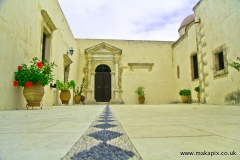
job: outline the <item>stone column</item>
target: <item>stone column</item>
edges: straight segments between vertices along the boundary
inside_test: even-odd
[[[118,76],[117,78],[118,74],[118,64],[119,66],[118,62],[119,64],[119,59],[115,58],[114,63],[115,61],[115,89],[116,89],[120,88],[118,86]]]
[[[90,56],[88,59],[88,89],[91,89],[91,63],[92,65],[91,61],[92,63],[92,59]]]
[[[85,104],[95,104],[96,102],[93,98],[93,97],[92,93],[93,95],[92,84],[94,81],[94,79],[92,79],[92,75],[91,71],[92,65],[92,58],[90,55],[87,60],[88,60],[88,73],[87,78],[88,76],[87,81],[88,81],[87,84],[88,84],[86,92],[87,95],[86,96]]]
[[[95,85],[94,82],[95,76],[95,72],[92,72],[91,75],[91,80],[90,78],[91,83],[91,87],[92,93],[91,99],[94,99],[94,93],[95,87],[94,89]]]
[[[122,98],[122,90],[123,89],[119,88],[119,64],[120,59],[119,57],[115,57],[114,61],[115,63],[115,75],[113,76],[115,81],[115,85],[113,91],[113,96],[110,103],[113,104],[124,104],[124,102]]]
[[[115,72],[111,72],[110,75],[111,73],[111,92],[112,94],[111,99],[115,99],[115,94],[114,89],[116,88],[115,83]]]

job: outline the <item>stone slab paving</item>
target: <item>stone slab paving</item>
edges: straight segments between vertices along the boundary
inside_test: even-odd
[[[74,144],[86,131],[92,123],[104,109],[105,105],[92,106],[88,105],[80,105],[78,106],[65,106],[43,107],[43,109],[36,108],[27,110],[22,110],[0,111],[0,154],[1,160],[58,160],[66,154]]]
[[[111,112],[104,110],[107,105],[93,105],[65,106],[43,107],[43,109],[36,108],[27,110],[0,111],[0,160],[59,160],[62,158],[69,159],[75,154],[81,152],[95,151],[102,148],[110,148],[114,151],[119,150],[120,155],[127,157],[125,153],[130,153],[128,159],[142,159],[146,160],[173,159],[240,159],[240,106],[201,105],[195,104],[188,104],[186,105],[178,104],[172,105],[110,105]],[[202,155],[182,156],[179,152],[208,152],[237,152],[235,156],[224,156],[216,155],[212,156]],[[73,151],[74,148],[78,150]],[[131,157],[132,153],[135,155]]]
[[[185,105],[180,104],[176,105],[144,105],[112,106],[113,111],[132,143],[140,154],[142,158],[147,160],[149,159],[153,160],[164,159],[202,159],[240,159],[240,106],[231,106],[209,105],[189,104]],[[198,155],[187,156],[180,155],[180,152],[201,152],[205,155],[204,151],[209,152],[228,152],[228,153],[234,151],[238,155],[226,156],[214,155],[216,156]]]

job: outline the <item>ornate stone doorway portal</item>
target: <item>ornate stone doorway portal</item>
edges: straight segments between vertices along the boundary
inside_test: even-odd
[[[121,62],[121,58],[122,50],[108,44],[104,43],[99,44],[89,48],[85,49],[86,64],[83,70],[85,79],[85,86],[84,90],[86,97],[85,104],[95,104],[98,102],[110,102],[110,104],[124,104],[122,97],[122,71],[123,71]]]
[[[95,98],[96,102],[109,102],[111,98],[111,73],[110,75],[111,69],[106,65],[100,65],[96,68],[95,73],[96,73],[95,76]]]

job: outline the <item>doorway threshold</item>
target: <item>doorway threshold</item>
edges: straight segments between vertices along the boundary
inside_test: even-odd
[[[106,105],[110,104],[110,102],[96,102],[97,105]]]

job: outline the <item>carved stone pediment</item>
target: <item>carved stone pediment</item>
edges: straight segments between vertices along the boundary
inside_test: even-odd
[[[106,54],[120,55],[122,54],[122,50],[115,47],[104,42],[102,43],[101,43],[97,45],[90,47],[86,49],[85,50],[85,55],[92,56],[90,55],[97,54],[103,54],[104,56],[104,54],[108,55]]]
[[[94,53],[101,52],[99,53],[106,52],[111,52],[112,54],[112,51],[108,49],[104,48],[100,48],[100,49],[94,51]]]

